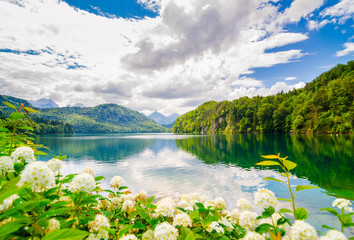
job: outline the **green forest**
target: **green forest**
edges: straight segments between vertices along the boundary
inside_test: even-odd
[[[257,96],[252,98],[244,97],[231,101],[224,101],[220,102],[212,101],[206,102],[198,107],[198,108],[183,115],[177,119],[172,131],[174,133],[205,134],[255,133],[341,133],[345,134],[354,132],[354,108],[353,104],[354,96],[354,61],[350,61],[346,64],[340,64],[328,71],[323,73],[311,82],[307,83],[305,87],[301,89],[295,89],[287,93],[281,92],[275,95],[265,97]]]
[[[69,124],[62,121],[54,120],[50,120],[38,117],[32,117],[32,122],[33,120],[34,125],[32,126],[34,135],[35,134],[43,135],[48,134],[73,134],[73,127]],[[10,96],[0,95],[0,102],[8,102],[12,104],[18,108],[22,103],[27,107],[34,108],[28,101]],[[14,110],[3,104],[0,104],[0,117],[1,125],[7,125],[6,121],[6,117],[8,117]]]

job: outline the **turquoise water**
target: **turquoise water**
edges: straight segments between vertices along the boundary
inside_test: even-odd
[[[298,164],[292,173],[291,181],[293,185],[306,184],[315,185],[321,188],[299,192],[296,198],[297,207],[304,207],[309,210],[310,215],[308,222],[312,223],[319,230],[323,230],[320,226],[324,224],[338,228],[337,220],[319,209],[330,206],[336,196],[354,200],[354,184],[353,143],[354,137],[349,135],[333,136],[325,135],[321,136],[255,135],[209,136],[201,136],[162,134],[145,134],[141,135],[83,135],[61,136],[46,136],[38,137],[36,142],[44,145],[50,148],[49,155],[40,158],[47,161],[54,155],[63,154],[69,156],[63,167],[64,174],[80,172],[86,166],[93,167],[97,175],[104,175],[107,179],[102,186],[108,188],[110,179],[117,174],[124,178],[133,193],[143,189],[150,195],[154,195],[158,198],[171,197],[177,200],[181,193],[199,192],[206,195],[210,198],[223,197],[226,201],[230,210],[236,207],[237,200],[242,197],[253,200],[253,193],[259,188],[264,187],[274,191],[279,198],[289,198],[287,186],[277,182],[261,180],[265,177],[272,177],[281,178],[277,168],[268,168],[254,165],[263,160],[260,155],[275,154],[279,153]],[[289,203],[282,201],[279,207],[290,207]],[[348,231],[347,235],[354,234]]]

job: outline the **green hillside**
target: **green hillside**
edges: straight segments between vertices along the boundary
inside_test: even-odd
[[[259,96],[251,98],[244,97],[231,101],[226,101],[220,102],[210,101],[203,104],[196,109],[185,114],[177,119],[172,132],[177,133],[206,134],[254,133],[286,133],[290,132],[297,133],[354,133],[354,61],[350,61],[345,65],[340,64],[329,71],[322,74],[311,82],[307,83],[303,89],[298,89],[285,93],[279,93],[276,95],[264,97]]]
[[[39,114],[33,114],[33,120],[38,123],[35,129],[35,133],[42,134],[67,133],[115,133],[148,132],[166,132],[168,129],[157,124],[152,120],[137,112],[115,104],[105,104],[94,107],[75,107],[53,108],[39,109],[34,107],[26,100],[3,95],[0,95],[0,101],[4,101],[9,102],[18,107],[22,102],[26,106],[39,110]],[[0,107],[0,116],[7,116],[14,110],[2,104]]]
[[[94,107],[69,107],[59,108],[41,109],[38,116],[42,118],[54,120],[60,120],[71,124],[75,133],[105,133],[150,132],[165,132],[167,129],[157,124],[152,120],[137,112],[115,104],[105,104]]]

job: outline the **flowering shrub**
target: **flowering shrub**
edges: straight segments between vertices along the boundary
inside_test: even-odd
[[[54,158],[47,162],[35,161],[29,161],[25,158],[33,159],[33,155],[23,155],[25,166],[23,170],[18,170],[13,177],[5,173],[15,170],[10,167],[2,167],[3,175],[1,180],[0,199],[0,239],[7,239],[83,239],[121,239],[126,240],[143,239],[147,240],[172,239],[241,239],[245,240],[264,239],[289,239],[293,240],[318,239],[346,239],[343,233],[332,229],[320,238],[313,226],[299,219],[292,223],[284,214],[284,209],[275,210],[278,204],[278,200],[273,192],[267,189],[259,189],[254,195],[255,205],[265,210],[260,215],[254,212],[252,204],[249,200],[240,198],[237,203],[237,208],[229,212],[226,203],[223,198],[209,199],[196,193],[184,194],[176,201],[170,198],[165,198],[155,202],[153,197],[149,198],[145,192],[131,193],[120,176],[116,176],[111,179],[112,190],[100,190],[99,183],[104,177],[96,177],[92,175],[93,171],[89,168],[78,174],[71,174],[63,177],[58,173],[55,177],[54,171],[59,173],[62,165],[61,160]],[[346,216],[344,211],[350,211],[351,202],[344,199],[336,199],[333,203],[333,207],[337,207],[343,212],[338,214],[335,210],[323,209],[339,215]],[[12,166],[9,161],[18,161],[13,157],[0,157],[4,162],[3,166]],[[344,227],[350,226],[349,219],[343,221]],[[103,196],[100,191],[108,192],[108,197]]]

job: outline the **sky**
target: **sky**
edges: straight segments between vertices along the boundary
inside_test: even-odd
[[[0,94],[32,100],[49,97],[62,107],[79,103],[90,106],[106,103],[115,103],[149,115],[156,110],[166,115],[174,113],[182,114],[194,109],[203,102],[212,100],[219,101],[236,99],[243,96],[265,96],[302,87],[325,71],[338,64],[344,64],[354,58],[354,3],[350,0],[142,0],[0,0]]]

